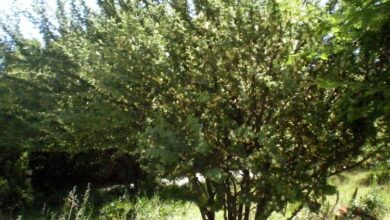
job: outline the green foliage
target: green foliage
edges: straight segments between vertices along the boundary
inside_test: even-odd
[[[48,207],[44,206],[40,219],[48,219],[71,220],[86,220],[92,218],[93,211],[93,207],[90,200],[90,186],[88,185],[87,189],[81,197],[77,195],[76,188],[75,186],[72,191],[69,192],[68,196],[64,199],[64,203],[59,212],[53,211]]]
[[[27,171],[27,166],[28,158],[26,152],[20,155],[16,154],[10,154],[7,151],[8,154],[2,154],[0,159],[0,163],[2,174],[0,177],[0,209],[7,213],[12,213],[18,210],[31,204],[33,200],[33,196],[29,177]]]
[[[107,204],[100,209],[99,214],[100,215],[102,219],[134,219],[134,204],[129,201],[120,199]]]
[[[70,151],[93,149],[116,148],[135,155],[147,170],[159,177],[174,180],[185,178],[204,219],[214,220],[216,211],[223,210],[227,219],[248,219],[254,206],[255,219],[265,219],[274,211],[283,211],[289,202],[299,202],[315,211],[320,209],[320,199],[337,191],[327,181],[328,177],[360,164],[380,151],[387,149],[388,127],[388,44],[388,1],[360,1],[349,6],[347,1],[328,5],[329,12],[310,1],[278,1],[274,0],[242,1],[183,1],[122,1],[109,0],[98,2],[101,12],[90,11],[83,1],[58,2],[56,25],[51,24],[43,4],[37,6],[38,17],[36,21],[43,36],[43,45],[37,41],[24,39],[15,27],[2,25],[11,40],[2,42],[5,60],[0,77],[7,79],[2,87],[9,91],[4,97],[7,109],[0,115],[2,119],[11,116],[17,118],[16,124],[34,125],[19,136],[28,138],[20,146],[38,147],[53,150],[61,148]],[[19,137],[13,129],[3,137]],[[119,215],[126,215],[128,207],[120,207]],[[11,146],[17,141],[13,138],[3,141]],[[33,93],[37,96],[22,98],[22,94]],[[27,89],[20,89],[21,84],[27,85]],[[366,16],[375,13],[374,17]]]
[[[125,196],[110,203],[108,203],[99,210],[98,218],[101,219],[140,219],[138,220],[149,219],[157,220],[164,219],[180,219],[179,215],[184,219],[187,214],[190,210],[187,209],[195,207],[190,207],[190,203],[181,202],[179,201],[163,200],[155,195],[150,198],[144,197],[138,197],[135,201],[131,200]]]
[[[363,197],[355,200],[351,203],[348,209],[348,212],[346,216],[342,218],[346,220],[359,218],[364,219],[377,220],[382,219],[388,208],[378,193],[376,188],[374,188],[370,193]]]
[[[385,161],[387,162],[378,165],[374,168],[372,173],[370,175],[365,181],[365,183],[369,185],[371,184],[386,185],[390,183],[390,176],[389,161]]]
[[[389,116],[389,80],[390,76],[389,67],[389,41],[390,37],[389,26],[389,15],[390,2],[386,0],[368,1],[365,0],[353,1],[344,0],[332,5],[329,30],[324,47],[329,58],[320,68],[324,73],[319,83],[320,86],[327,89],[337,101],[334,106],[336,117],[344,118],[348,124],[360,124],[365,127],[364,135],[367,135],[373,138],[371,146],[384,152],[388,151],[387,139],[389,134],[388,126]]]
[[[173,219],[179,216],[185,216],[191,204],[183,202],[165,200],[161,200],[157,195],[150,198],[144,197],[140,197],[135,200],[130,198],[126,193],[122,196],[113,200],[105,204],[101,207],[95,207],[89,197],[89,187],[81,197],[77,196],[76,192],[76,188],[74,188],[65,199],[64,203],[61,209],[57,211],[44,208],[40,217],[40,219],[59,219],[76,220],[99,219],[103,220],[107,219],[114,220],[137,219],[141,220],[146,219],[156,220],[165,219]]]

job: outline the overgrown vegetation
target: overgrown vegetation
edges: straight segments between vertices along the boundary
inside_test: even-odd
[[[169,0],[158,1],[97,0],[98,11],[91,10],[83,0],[58,0],[55,15],[50,15],[44,1],[37,1],[34,12],[15,12],[14,17],[0,23],[3,30],[0,41],[0,130],[0,196],[0,210],[13,214],[40,202],[39,188],[56,190],[61,188],[49,179],[61,179],[83,186],[89,181],[98,186],[124,184],[133,187],[132,197],[156,192],[161,181],[188,181],[176,192],[189,199],[199,208],[202,219],[215,220],[217,213],[230,220],[266,219],[276,212],[286,212],[287,208],[296,208],[288,212],[291,219],[302,210],[309,210],[309,214],[321,212],[327,196],[335,195],[338,189],[329,179],[346,171],[367,164],[388,166],[389,155],[390,69],[390,2],[386,0],[330,0],[324,5],[318,1],[246,0],[237,1]],[[113,202],[114,210],[107,203],[101,210],[107,218],[170,218],[178,203],[161,202],[158,198],[146,200],[127,197]],[[89,218],[88,195],[81,203],[72,191],[61,213],[47,218],[80,219]],[[40,31],[42,39],[26,39],[17,26],[20,14],[27,14]],[[354,210],[371,211],[369,218],[379,218],[381,207],[373,196],[352,204]],[[384,183],[388,180],[388,171],[384,167],[367,180],[367,184]],[[67,172],[44,176],[46,160]],[[124,168],[130,171],[117,178],[111,171]],[[58,152],[68,154],[60,161],[51,161]],[[68,180],[75,175],[74,182]],[[71,186],[65,184],[62,190]]]
[[[134,197],[126,191],[122,195],[102,204],[96,203],[88,187],[84,193],[78,193],[75,187],[64,200],[62,207],[55,209],[51,209],[46,206],[39,212],[27,212],[20,216],[21,219],[125,219],[201,219],[201,215],[190,198],[181,197],[178,201],[177,193],[173,193],[176,187],[163,187],[158,193],[150,197],[142,196]],[[370,172],[355,171],[344,175],[342,183],[339,182],[340,178],[333,178],[329,181],[340,186],[340,191],[337,196],[328,196],[322,203],[321,209],[316,213],[311,212],[308,208],[304,208],[293,218],[297,220],[314,219],[331,219],[340,212],[340,207],[347,207],[347,212],[338,219],[390,219],[390,213],[389,211],[390,185],[372,185],[368,186],[361,181],[370,176]],[[269,219],[287,219],[299,204],[289,204],[288,208],[284,211],[279,213],[274,212]],[[223,213],[219,211],[216,215],[216,219],[223,219]]]

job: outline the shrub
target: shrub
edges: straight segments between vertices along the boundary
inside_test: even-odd
[[[26,152],[8,151],[7,152],[7,148],[0,156],[0,211],[12,213],[20,209],[29,205],[33,201],[33,197],[27,169],[28,154]]]
[[[372,191],[368,194],[358,199],[352,201],[348,209],[347,215],[340,219],[345,220],[350,220],[359,218],[362,219],[373,220],[377,220],[382,219],[387,209],[385,203],[378,193],[378,190],[375,186]]]
[[[122,198],[121,199],[113,201],[105,205],[100,209],[99,213],[103,220],[104,219],[133,219],[134,217],[134,204],[131,202]]]

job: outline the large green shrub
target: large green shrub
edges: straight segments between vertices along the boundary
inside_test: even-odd
[[[28,112],[41,116],[37,138],[48,149],[65,149],[73,152],[88,149],[116,148],[133,154],[141,160],[144,168],[162,178],[173,180],[187,177],[189,187],[204,220],[214,220],[216,211],[223,210],[226,219],[249,219],[253,206],[256,220],[266,219],[272,212],[284,210],[289,203],[299,202],[316,212],[320,207],[320,198],[336,192],[335,187],[328,183],[328,177],[357,166],[387,148],[388,128],[385,123],[388,118],[388,33],[387,22],[366,26],[365,19],[371,16],[360,16],[357,23],[347,21],[353,8],[349,7],[345,16],[344,4],[338,6],[336,1],[330,1],[329,11],[312,1],[244,0],[240,1],[204,0],[129,1],[115,0],[97,1],[101,11],[92,12],[83,1],[72,0],[67,8],[64,1],[58,1],[55,25],[51,22],[43,4],[37,6],[36,20],[43,36],[42,42],[24,39],[17,28],[4,24],[4,29],[11,39],[2,71],[4,76],[14,82],[29,84],[29,89],[41,95],[39,105],[24,105]],[[357,9],[367,8],[382,21],[387,21],[387,10],[376,10],[378,5],[388,7],[388,1],[358,1]],[[377,31],[372,34],[368,27]],[[361,42],[360,33],[365,33]]]

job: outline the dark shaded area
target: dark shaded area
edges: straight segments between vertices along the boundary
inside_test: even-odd
[[[42,200],[52,204],[60,203],[67,194],[74,186],[78,186],[78,191],[82,193],[89,183],[93,189],[97,189],[117,185],[124,186],[110,189],[107,191],[119,191],[113,194],[121,194],[125,188],[133,193],[138,192],[141,188],[141,183],[148,178],[146,173],[141,170],[140,166],[134,157],[128,154],[120,152],[114,149],[108,149],[106,150],[91,150],[73,154],[65,152],[45,152],[39,151],[35,152],[31,152],[30,157],[29,166],[31,170],[31,181],[32,189],[41,196],[46,199]]]

